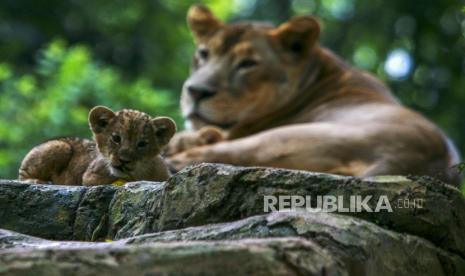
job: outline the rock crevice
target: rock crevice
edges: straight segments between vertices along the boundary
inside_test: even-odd
[[[363,179],[298,171],[264,168],[245,168],[222,165],[204,164],[182,170],[164,183],[142,182],[129,183],[122,187],[109,186],[83,187],[26,184],[14,181],[0,181],[0,227],[7,230],[0,232],[0,262],[9,272],[16,271],[14,265],[36,259],[46,271],[56,264],[53,258],[71,258],[76,262],[69,266],[89,262],[88,258],[75,258],[75,249],[87,254],[103,254],[106,262],[113,262],[115,267],[140,271],[156,271],[174,273],[168,264],[145,270],[134,267],[139,262],[131,257],[146,250],[153,260],[179,260],[201,271],[201,267],[191,262],[205,254],[227,265],[239,265],[243,262],[260,271],[275,274],[317,274],[323,272],[332,275],[390,275],[394,274],[455,275],[465,274],[465,200],[459,189],[428,178],[410,179],[403,177],[379,177]],[[296,211],[265,213],[263,207],[264,196],[284,196],[316,196],[326,195],[339,196],[348,207],[351,196],[372,196],[369,206],[373,208],[379,198],[385,195],[393,206],[393,212],[351,212],[331,213]],[[421,208],[407,208],[399,203],[411,202],[416,199],[422,200]],[[210,263],[204,263],[204,273],[214,273],[216,268]],[[45,258],[42,252],[44,248],[50,249],[54,257]],[[111,268],[98,263],[104,273],[110,274]],[[56,273],[67,271],[64,265],[57,265]],[[23,257],[12,257],[19,249]],[[234,256],[235,260],[224,260],[226,255]],[[268,267],[255,264],[259,260],[263,261]],[[109,243],[89,241],[115,240]],[[128,265],[122,264],[122,259],[129,260]],[[169,253],[173,249],[181,255]]]

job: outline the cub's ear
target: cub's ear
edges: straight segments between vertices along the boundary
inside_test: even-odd
[[[194,5],[190,7],[187,16],[187,21],[190,28],[194,34],[196,42],[197,44],[207,39],[222,26],[222,22],[214,16],[212,12],[206,7],[202,5]]]
[[[305,54],[312,48],[319,38],[320,32],[320,26],[318,21],[315,17],[309,16],[299,16],[293,18],[274,29],[269,32],[269,35],[281,45],[285,50],[290,52],[296,55],[300,56]]]
[[[88,119],[91,130],[95,133],[101,133],[108,124],[110,120],[116,116],[116,115],[112,110],[107,107],[103,106],[95,106],[89,113],[89,117]]]
[[[176,132],[176,125],[174,121],[170,118],[166,117],[157,117],[151,120],[154,126],[157,142],[159,146],[163,146],[167,144]]]

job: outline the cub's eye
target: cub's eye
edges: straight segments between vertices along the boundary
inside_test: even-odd
[[[198,54],[201,59],[204,60],[208,59],[209,55],[209,53],[208,49],[204,48],[200,48],[199,50],[198,48]]]
[[[258,65],[258,62],[256,60],[252,59],[244,59],[237,65],[237,69],[248,69]]]
[[[145,141],[140,141],[139,143],[138,141],[137,147],[139,148],[143,148],[147,146],[149,144]]]
[[[119,135],[115,134],[113,134],[111,138],[112,138],[112,140],[114,143],[119,144],[121,141],[121,137]]]

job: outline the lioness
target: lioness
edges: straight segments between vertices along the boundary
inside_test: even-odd
[[[219,21],[205,6],[194,6],[189,9],[187,20],[196,40],[197,50],[194,57],[192,74],[184,83],[181,99],[181,108],[190,129],[197,130],[206,125],[218,126],[227,131],[227,140],[216,144],[198,147],[179,153],[170,158],[171,164],[178,169],[188,165],[203,162],[215,162],[246,166],[263,166],[306,170],[357,176],[408,174],[436,176],[457,186],[461,180],[459,174],[447,168],[459,161],[457,151],[440,129],[419,114],[402,106],[383,83],[367,73],[351,67],[318,43],[320,28],[316,18],[309,16],[295,17],[277,27],[261,23],[245,22],[226,24]]]
[[[159,154],[163,148],[169,141],[176,131],[176,125],[172,119],[165,117],[151,118],[148,114],[134,110],[124,109],[115,113],[109,108],[102,106],[98,106],[89,111],[89,124],[94,136],[94,141],[72,137],[53,139],[35,147],[28,153],[22,162],[19,172],[19,180],[35,183],[49,183],[67,185],[81,185],[89,186],[105,184],[111,184],[142,180],[163,181],[169,177],[169,171],[163,160]]]

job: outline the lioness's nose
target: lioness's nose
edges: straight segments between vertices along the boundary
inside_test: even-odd
[[[215,95],[217,93],[212,89],[207,87],[203,87],[191,85],[187,87],[188,92],[190,95],[194,100],[194,101],[198,101],[206,99],[211,97]]]

